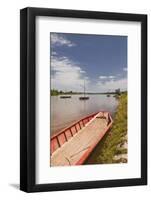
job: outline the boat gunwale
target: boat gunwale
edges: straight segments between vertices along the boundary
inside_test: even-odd
[[[92,113],[94,114],[89,115],[86,117],[84,117],[79,120],[78,120],[71,125],[63,129],[57,133],[53,135],[50,139],[51,140],[65,132],[76,125],[77,124],[84,120],[93,116],[93,117],[99,113],[100,112],[95,112],[97,113]],[[104,113],[106,111],[99,111]]]
[[[51,155],[59,148],[61,148],[61,146],[65,143],[69,141],[67,137],[66,132],[69,131],[71,132],[71,138],[73,138],[75,134],[79,134],[77,133],[84,128],[93,118],[94,119],[95,116],[97,116],[97,114],[102,113],[104,117],[105,112],[107,115],[107,117],[105,117],[108,121],[108,122],[107,126],[105,130],[108,129],[108,128],[112,122],[113,121],[111,116],[109,112],[105,111],[101,111],[94,113],[83,118],[82,118],[66,128],[62,130],[58,133],[50,138],[50,145],[52,141],[56,139],[58,144],[58,148],[57,149],[53,150],[50,151],[52,152]],[[65,142],[62,144],[60,144],[59,137],[61,135],[63,134],[65,138]],[[71,129],[73,128],[71,127],[75,127],[76,132],[73,134]],[[80,130],[77,130],[77,129],[76,125],[78,124],[80,128]],[[81,128],[80,122],[82,121],[83,124],[83,127]],[[83,121],[86,120],[88,119],[88,122],[84,123]],[[99,142],[101,140],[100,138]],[[90,117],[91,119],[89,119]],[[51,149],[51,145],[50,148]]]
[[[96,118],[99,113],[102,113],[104,118],[106,118],[107,122],[107,124],[106,128],[102,131],[100,131],[99,137],[97,141],[91,145],[89,149],[87,149],[85,153],[81,156],[79,160],[78,160],[72,165],[76,166],[79,165],[83,165],[93,151],[104,136],[110,129],[112,127],[113,121],[112,117],[110,113],[111,112],[103,111],[99,111],[101,112],[94,113],[86,117],[82,118],[72,125],[65,129],[63,130],[67,130],[71,128],[75,125],[82,120],[86,119],[90,117],[92,117],[92,119],[91,119],[86,123],[84,127],[92,120]],[[55,136],[53,136],[53,138],[57,138],[58,141],[58,137],[57,136],[64,133],[64,131],[61,131],[60,133]],[[80,128],[80,130],[75,133],[77,133],[81,130]],[[105,116],[104,115],[104,114],[108,114]],[[58,148],[57,149],[53,152],[55,152]],[[59,148],[61,148],[62,144],[61,146]],[[66,143],[68,140],[65,142]],[[73,138],[73,135],[72,136]]]
[[[110,113],[108,112],[107,111],[110,122],[109,123],[103,132],[100,132],[100,137],[97,142],[92,145],[82,156],[74,165],[82,165],[87,159],[93,151],[104,136],[110,129],[113,123],[113,120]]]

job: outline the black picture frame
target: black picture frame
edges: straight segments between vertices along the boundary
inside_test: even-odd
[[[30,8],[25,8],[20,11],[20,190],[27,192],[36,192],[53,191],[62,190],[85,189],[95,188],[116,187],[126,186],[141,185],[147,185],[147,15],[139,14],[126,14],[120,13],[102,12],[69,10],[57,9],[40,8],[36,8],[28,7]],[[36,100],[35,89],[36,76],[35,75],[36,70],[35,59],[35,20],[37,16],[49,16],[71,18],[96,19],[111,20],[115,20],[137,22],[141,22],[141,156],[141,178],[124,179],[116,180],[106,180],[82,182],[61,183],[53,184],[55,183],[45,184],[36,184],[35,180],[36,178],[36,169],[35,156],[36,152],[35,147],[36,143],[35,142],[36,133],[35,124],[35,110],[36,112],[35,104]]]

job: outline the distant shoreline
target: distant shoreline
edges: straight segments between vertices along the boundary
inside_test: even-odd
[[[101,93],[97,93],[87,92],[89,93],[85,93],[85,95],[107,95],[107,94],[111,95],[115,95],[118,93],[114,92],[107,92]],[[51,96],[55,96],[68,95],[83,95],[83,93],[81,92],[77,93],[73,92],[74,93],[63,93],[51,94]],[[127,91],[122,91],[119,93],[123,94],[128,92]]]

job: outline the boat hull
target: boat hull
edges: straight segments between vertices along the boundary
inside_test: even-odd
[[[63,99],[67,98],[71,98],[71,96],[61,96],[59,97]]]
[[[79,100],[89,100],[89,97],[79,97]]]
[[[77,122],[76,123],[60,132],[51,138],[51,161],[50,165],[53,166],[57,166],[76,165],[82,165],[86,160],[97,145],[99,142],[108,131],[112,125],[112,120],[111,115],[107,112],[99,112],[94,114],[93,114],[82,119]]]

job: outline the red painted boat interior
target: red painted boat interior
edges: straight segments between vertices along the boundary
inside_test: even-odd
[[[72,137],[76,134],[78,133],[78,131],[82,129],[93,117],[99,113],[99,112],[92,114],[83,118],[76,122],[77,123],[72,124],[72,126],[68,127],[55,135],[52,138],[51,136],[50,147],[51,154],[57,150],[59,148]],[[107,128],[111,126],[112,123],[112,119],[109,113],[107,112],[102,111],[102,116],[105,116],[103,117],[108,118],[107,121],[108,119],[108,124]],[[107,117],[103,114],[106,113],[107,115]]]

